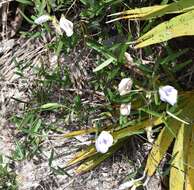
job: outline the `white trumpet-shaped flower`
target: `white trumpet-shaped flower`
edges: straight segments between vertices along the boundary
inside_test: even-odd
[[[51,20],[51,16],[47,15],[43,15],[34,20],[35,23],[38,24],[42,24],[50,20]]]
[[[121,104],[120,109],[120,114],[124,116],[126,116],[130,115],[131,109],[131,103],[126,103],[128,104]]]
[[[111,147],[113,143],[113,139],[112,135],[108,132],[106,131],[102,131],[96,140],[95,145],[97,152],[104,153],[106,153],[110,147]]]
[[[132,181],[128,181],[124,183],[119,186],[119,190],[123,190],[131,188],[134,186],[134,180],[130,180]]]
[[[169,85],[164,86],[159,88],[159,93],[161,101],[167,102],[168,103],[173,106],[174,105],[177,103],[177,99],[178,91],[173,87]]]
[[[132,86],[132,82],[131,78],[125,78],[123,79],[122,79],[118,86],[118,90],[121,96],[125,95],[129,93],[130,93]]]
[[[72,36],[73,34],[73,23],[67,19],[66,19],[64,15],[62,15],[59,22],[60,28],[65,32],[68,37]]]

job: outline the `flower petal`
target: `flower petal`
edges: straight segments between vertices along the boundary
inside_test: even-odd
[[[118,90],[121,96],[124,95],[128,94],[129,93],[130,93],[132,86],[132,82],[131,78],[124,78],[124,80],[123,78],[119,84],[118,89]]]
[[[59,22],[61,29],[65,32],[68,37],[69,37],[73,35],[73,23],[67,19],[66,19],[64,15],[62,15]]]
[[[97,143],[95,144],[97,152],[103,153],[103,154],[107,152],[109,148],[110,147],[104,146],[101,144]]]
[[[37,24],[41,24],[46,22],[50,20],[51,20],[51,16],[47,15],[43,15],[34,20],[35,23]]]

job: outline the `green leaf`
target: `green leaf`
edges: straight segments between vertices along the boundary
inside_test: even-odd
[[[49,103],[42,105],[40,108],[42,109],[51,110],[60,108],[65,107],[61,104],[55,103]]]
[[[53,166],[52,165],[52,162],[54,158],[54,149],[52,149],[51,152],[49,159],[49,167]]]
[[[113,54],[112,56],[112,53],[108,51],[108,48],[106,48],[100,44],[94,41],[90,40],[88,40],[86,44],[87,44],[87,46],[95,50],[106,58],[108,59],[111,58],[115,61],[117,61],[117,60]]]
[[[115,60],[113,57],[111,57],[105,61],[94,69],[93,72],[96,72],[101,70],[106,67]]]
[[[27,5],[32,5],[34,4],[30,1],[32,0],[16,0],[17,2]]]

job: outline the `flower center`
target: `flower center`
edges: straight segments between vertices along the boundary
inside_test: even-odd
[[[105,139],[103,139],[103,144],[107,144],[107,140]]]
[[[168,90],[165,92],[168,97],[171,93],[172,91],[172,89],[168,88],[170,89],[166,89]]]

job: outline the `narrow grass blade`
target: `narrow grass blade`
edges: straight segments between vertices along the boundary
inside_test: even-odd
[[[109,53],[108,48],[106,48],[102,45],[94,41],[90,40],[87,41],[87,46],[95,50],[106,58],[108,59],[111,58],[115,61],[117,61],[116,57],[110,52]]]
[[[54,103],[48,103],[43,105],[39,108],[46,110],[51,110],[64,107],[62,104]]]
[[[111,57],[105,61],[94,69],[93,72],[96,72],[101,70],[106,67],[110,64],[115,60],[113,57]]]
[[[15,0],[18,2],[23,4],[32,6],[34,4],[30,1],[32,0]]]

